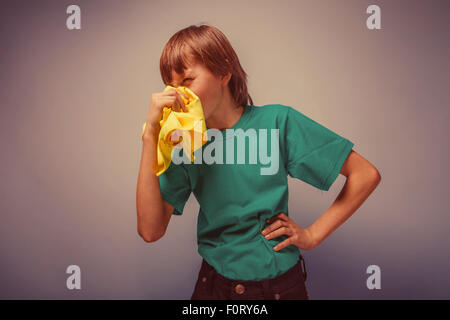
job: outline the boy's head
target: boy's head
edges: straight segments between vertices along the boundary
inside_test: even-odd
[[[223,95],[220,91],[224,89],[228,90],[237,107],[250,105],[254,104],[247,90],[247,76],[240,64],[237,56],[231,45],[223,33],[215,27],[207,25],[192,25],[175,33],[169,40],[163,50],[160,61],[160,70],[163,82],[174,87],[185,86],[192,90],[201,100],[204,105],[206,119],[214,106]]]

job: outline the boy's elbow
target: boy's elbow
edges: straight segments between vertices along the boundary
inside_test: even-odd
[[[381,179],[381,175],[378,170],[374,167],[371,169],[371,173],[370,176],[372,177],[373,181],[374,184],[377,185],[380,183]]]
[[[164,233],[147,233],[139,231],[138,232],[138,233],[145,242],[150,243],[155,242],[161,238],[163,237]]]
[[[379,171],[378,172],[377,168],[374,167],[374,177],[376,178],[373,178],[379,182],[380,180],[381,182],[381,175]]]

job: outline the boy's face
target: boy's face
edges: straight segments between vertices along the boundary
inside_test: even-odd
[[[172,87],[184,86],[188,88],[198,96],[202,104],[205,120],[207,120],[220,104],[224,95],[224,90],[227,85],[227,81],[218,77],[213,74],[201,63],[194,63],[187,67],[183,75],[178,74],[172,69]]]

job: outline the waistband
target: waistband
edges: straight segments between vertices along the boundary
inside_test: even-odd
[[[300,253],[298,262],[290,269],[284,273],[274,278],[257,281],[241,280],[230,279],[220,274],[210,265],[203,259],[201,269],[203,274],[206,274],[213,278],[214,283],[224,288],[232,288],[239,284],[241,284],[249,289],[258,289],[262,288],[267,290],[267,288],[278,290],[285,290],[290,288],[296,283],[292,281],[306,281],[307,274],[306,272],[306,268],[303,256]]]

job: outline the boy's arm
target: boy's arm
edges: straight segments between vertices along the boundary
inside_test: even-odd
[[[157,130],[154,131],[149,128],[143,138],[143,143],[140,167],[138,177],[136,198],[137,212],[137,222],[138,234],[147,242],[154,242],[163,236],[166,230],[172,215],[173,208],[170,204],[163,200],[158,177],[155,172],[157,158],[156,154],[157,150],[158,134]]]
[[[352,150],[343,165],[340,173],[347,177],[346,181],[341,191],[334,202],[324,214],[310,226],[307,228],[314,240],[316,247],[327,237],[348,219],[363,203],[379,184],[381,180],[381,176],[377,169],[370,162],[354,151]]]

